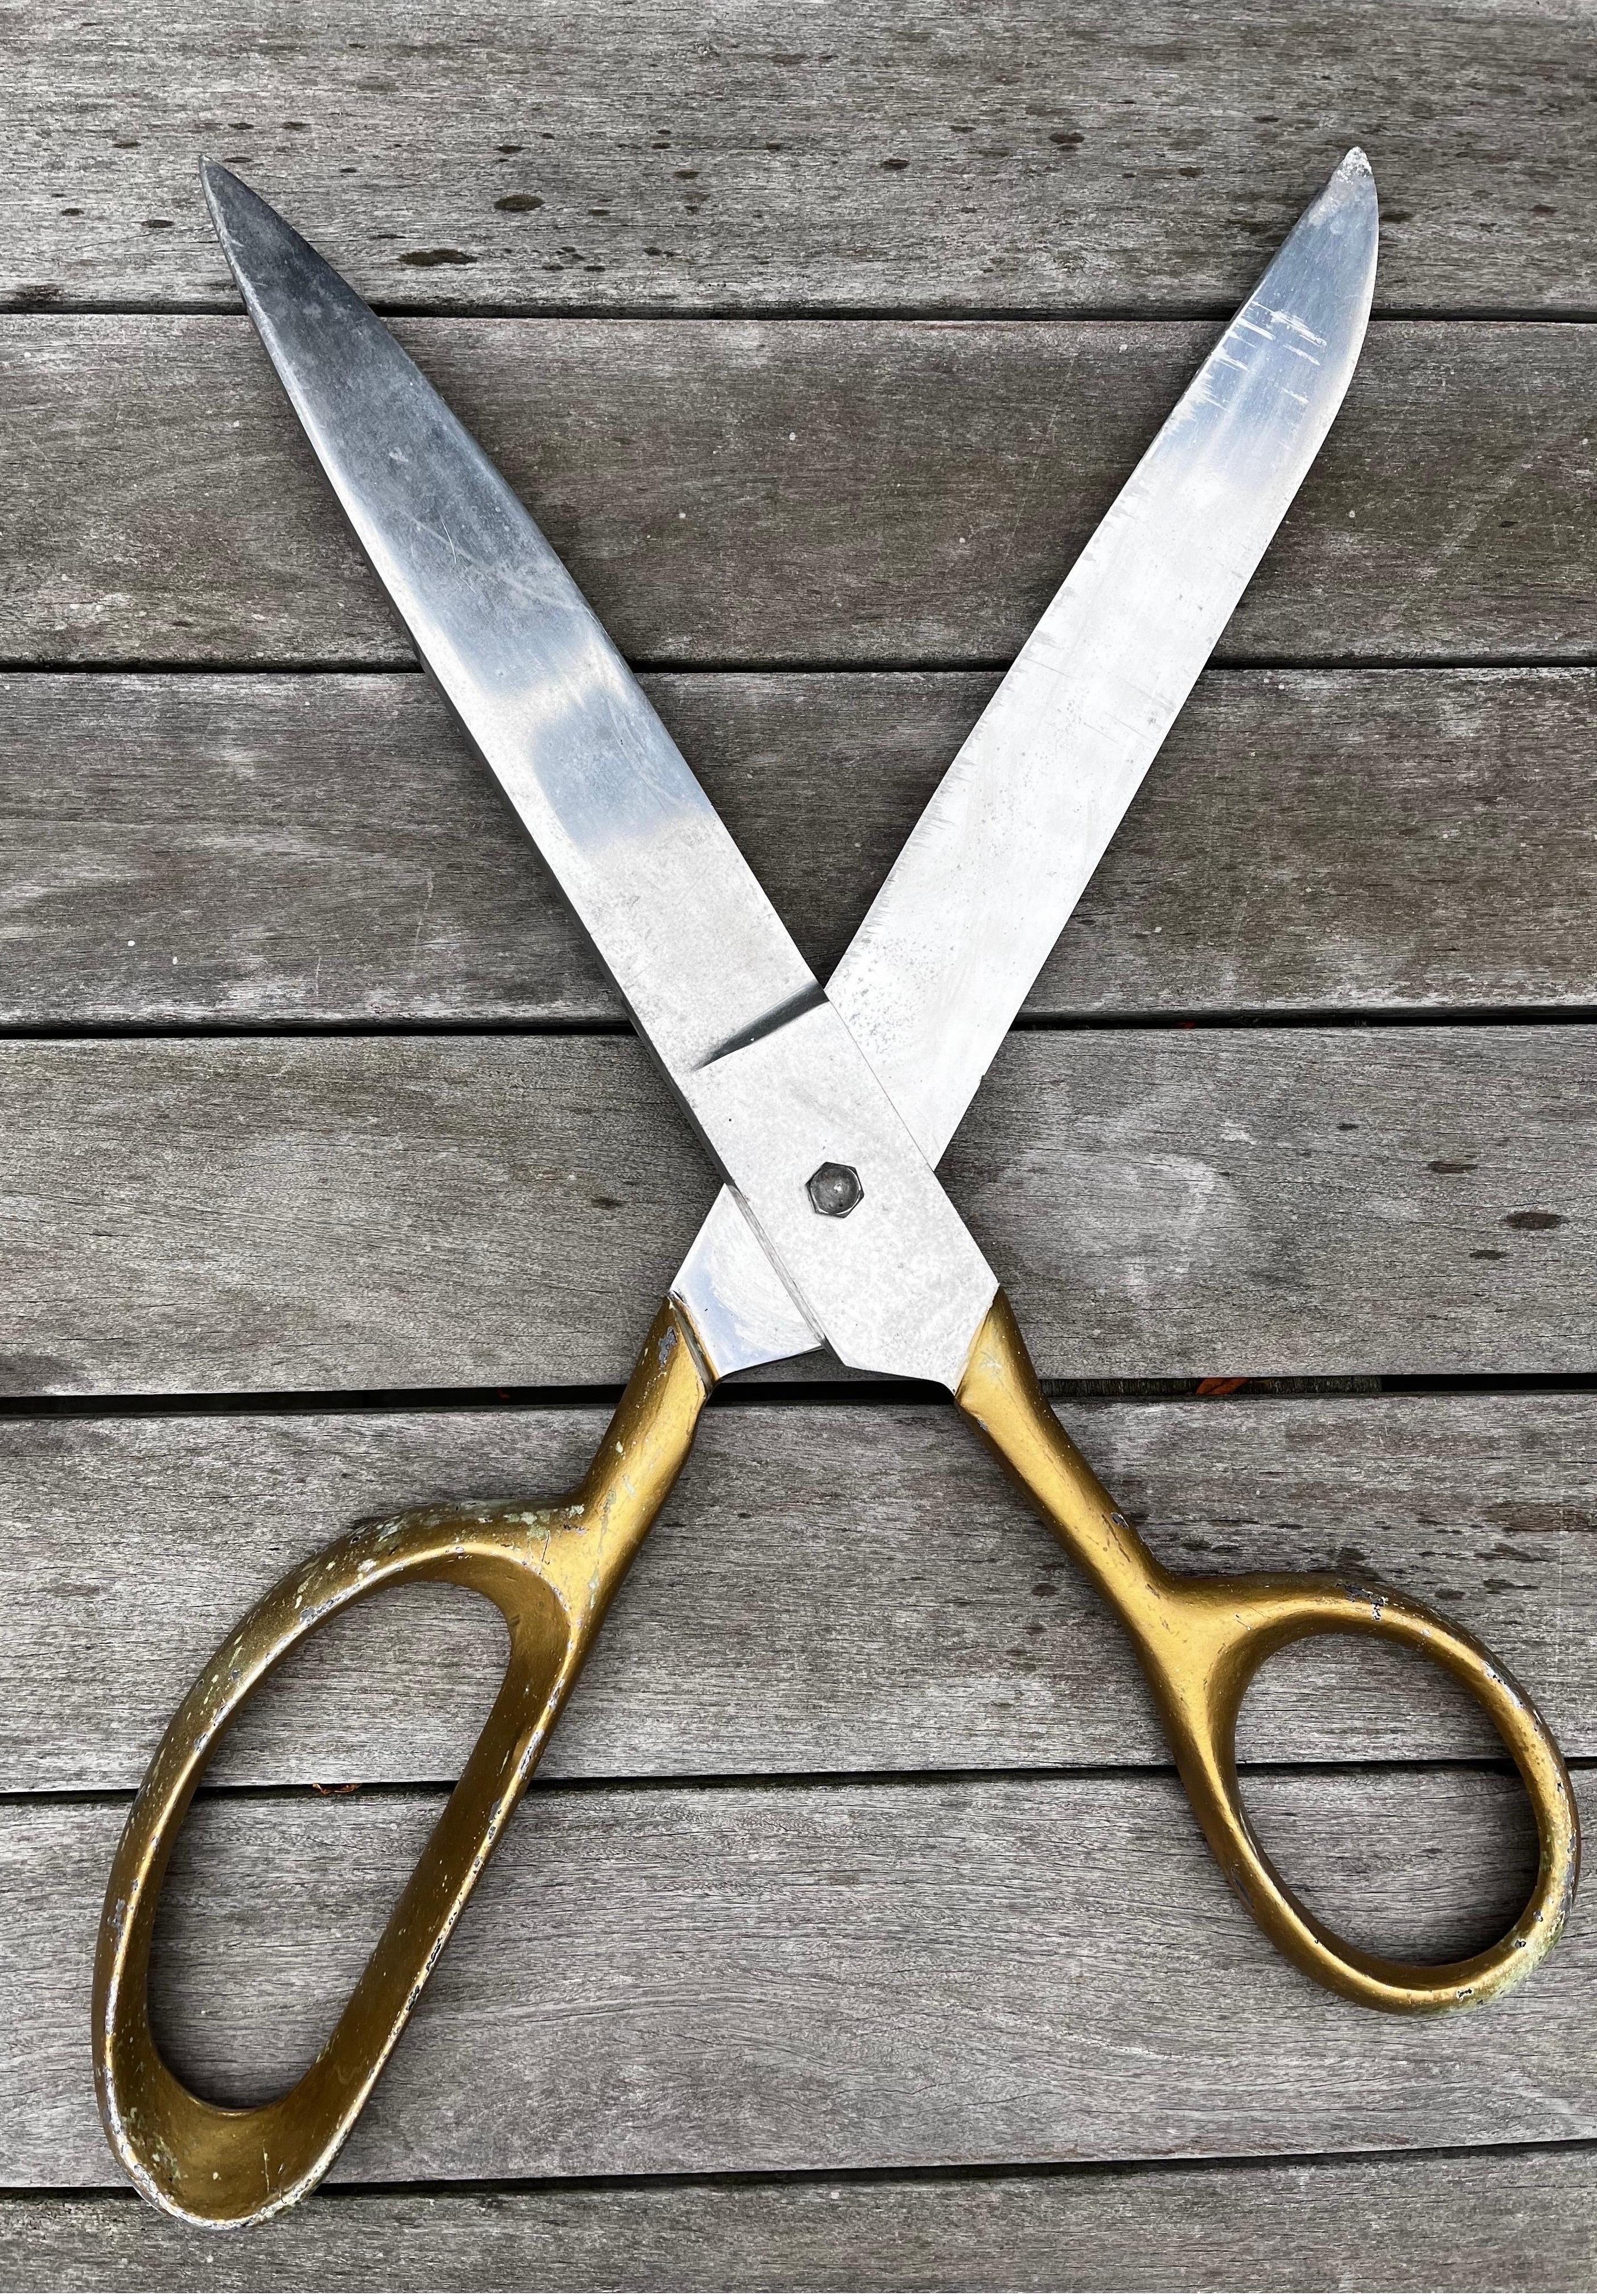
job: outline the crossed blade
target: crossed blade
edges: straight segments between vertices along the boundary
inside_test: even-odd
[[[947,772],[824,993],[609,637],[519,500],[372,312],[315,251],[226,168],[203,171],[213,217],[251,317],[349,518],[427,663],[562,885],[639,1027],[728,1179],[672,1288],[716,1376],[830,1343],[844,1362],[956,1385],[995,1282],[932,1171],[1317,453],[1350,381],[1365,331],[1374,280],[1378,207],[1368,162],[1351,152],[1304,215],[1123,489]],[[864,1194],[844,1218],[820,1217],[804,1183],[831,1160],[859,1172]]]

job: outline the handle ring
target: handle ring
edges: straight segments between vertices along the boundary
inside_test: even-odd
[[[1126,1628],[1157,1702],[1185,1787],[1221,1866],[1265,1935],[1308,1976],[1365,2006],[1417,2014],[1478,2005],[1524,1980],[1555,1944],[1567,1917],[1579,1871],[1579,1825],[1568,1775],[1547,1726],[1518,1683],[1479,1642],[1427,1607],[1380,1585],[1312,1573],[1220,1578],[1177,1577],[1154,1557],[1056,1419],[1039,1384],[1008,1301],[1000,1291],[974,1343],[957,1400]],[[1234,1738],[1242,1697],[1260,1664],[1284,1644],[1321,1631],[1382,1635],[1421,1652],[1461,1680],[1489,1714],[1519,1767],[1536,1817],[1541,1850],[1536,1882],[1518,1922],[1486,1951],[1450,1964],[1408,1964],[1366,1952],[1319,1923],[1283,1882],[1255,1838],[1240,1800]]]
[[[1181,1646],[1181,1665],[1140,1631],[1134,1636],[1187,1791],[1206,1836],[1229,1881],[1267,1937],[1305,1972],[1347,1998],[1397,2013],[1421,2014],[1484,2005],[1525,1980],[1552,1949],[1565,1925],[1579,1874],[1579,1824],[1568,1769],[1547,1726],[1519,1683],[1476,1637],[1423,1604],[1374,1579],[1352,1580],[1326,1574],[1258,1574],[1232,1578],[1183,1578],[1165,1573],[1159,1593],[1167,1627],[1159,1642]],[[1234,1751],[1238,1720],[1246,1692],[1268,1658],[1290,1643],[1329,1633],[1393,1640],[1438,1665],[1467,1689],[1492,1722],[1519,1772],[1536,1823],[1539,1848],[1537,1874],[1524,1907],[1499,1939],[1476,1954],[1443,1963],[1408,1962],[1361,1948],[1319,1920],[1285,1882],[1256,1837],[1242,1800]]]
[[[215,1655],[173,1718],[132,1808],[110,1874],[97,1945],[93,2008],[94,2062],[102,2119],[113,2151],[138,2190],[169,2214],[196,2224],[240,2226],[263,2220],[292,2204],[322,2180],[359,2114],[530,1778],[615,1592],[687,1456],[709,1386],[683,1325],[669,1303],[657,1318],[587,1478],[572,1496],[547,1506],[427,1509],[356,1529],[288,1574],[259,1603]],[[221,2108],[194,2095],[162,2060],[148,2020],[148,1967],[159,1901],[172,1849],[195,1792],[226,1730],[259,1687],[317,1628],[383,1588],[423,1579],[452,1581],[494,1602],[510,1631],[507,1670],[476,1745],[333,2033],[305,2075],[285,2094],[254,2108]]]

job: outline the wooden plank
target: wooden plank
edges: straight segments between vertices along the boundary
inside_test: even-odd
[[[801,1787],[543,1789],[516,1818],[337,2173],[350,2181],[745,2171],[1357,2151],[1579,2139],[1597,2136],[1592,1926],[1579,1920],[1537,1978],[1489,2014],[1412,2021],[1378,2017],[1317,1990],[1278,1958],[1229,1898],[1173,1780],[1147,1775]],[[153,2010],[177,2066],[220,2101],[272,2095],[312,2058],[440,1806],[439,1797],[391,1792],[353,1798],[211,1796],[197,1807],[172,1866]],[[1329,1918],[1393,1949],[1446,1956],[1494,1931],[1517,1902],[1531,1852],[1517,1784],[1482,1772],[1270,1773],[1249,1784],[1250,1806],[1274,1853]],[[0,1976],[12,2037],[0,2120],[9,2180],[66,2187],[108,2178],[92,2095],[86,2014],[92,1942],[120,1805],[19,1803],[0,1809]]]
[[[37,2290],[648,2290],[1248,2291],[1370,2289],[1401,2291],[1588,2290],[1597,2284],[1597,2173],[1586,2147],[1185,2168],[1103,2169],[999,2176],[844,2178],[394,2194],[322,2193],[285,2217],[242,2234],[206,2238],[159,2216],[134,2197],[0,2198],[0,2286]]]
[[[657,665],[1007,664],[1214,339],[1214,324],[563,321],[407,321],[399,334],[522,492],[629,657]],[[0,372],[11,449],[0,472],[0,660],[29,663],[401,663],[408,651],[243,318],[124,316],[10,319],[0,329]],[[1373,328],[1340,422],[1222,644],[1230,660],[1590,659],[1589,600],[1597,583],[1597,460],[1589,455],[1591,332],[1581,326],[1392,323]]]
[[[1578,95],[1589,61],[1589,21],[1579,0],[1506,8],[1333,0],[1309,14],[1245,0],[1197,29],[1181,0],[1146,0],[1131,21],[1107,0],[1081,0],[1064,21],[1045,0],[1015,0],[996,14],[936,0],[909,21],[885,0],[784,9],[588,0],[549,19],[491,0],[466,0],[442,38],[404,10],[338,0],[313,10],[138,1],[105,20],[41,0],[6,9],[17,132],[5,152],[6,285],[19,299],[219,299],[226,283],[193,182],[202,152],[235,160],[375,296],[457,305],[882,306],[1067,309],[1237,300],[1318,181],[1355,136],[1371,145],[1389,220],[1381,291],[1404,308],[1590,307],[1597,300],[1588,123]]]
[[[541,864],[430,685],[412,676],[111,676],[0,675],[0,1018],[21,1025],[417,1019],[614,1021],[621,1009]],[[1200,685],[1025,1008],[1033,1016],[1597,1002],[1597,953],[1590,929],[1590,739],[1597,673],[1555,670],[1213,671]],[[993,685],[989,673],[652,675],[644,681],[812,964],[826,976]]]
[[[803,1406],[713,1410],[684,1479],[620,1600],[544,1765],[547,1776],[597,1778],[1163,1763],[1166,1749],[1126,1644],[1050,1537],[945,1407]],[[10,1693],[0,1708],[0,1792],[132,1788],[183,1693],[234,1619],[287,1567],[353,1520],[454,1496],[539,1496],[571,1482],[599,1439],[602,1412],[559,1411],[0,1420],[0,1592]],[[1570,1757],[1597,1756],[1597,1651],[1578,1624],[1597,1606],[1597,1397],[1544,1394],[1068,1403],[1061,1414],[1164,1558],[1193,1569],[1359,1567],[1439,1603],[1481,1634],[1535,1693]],[[217,1779],[251,1783],[445,1780],[460,1771],[503,1663],[498,1617],[449,1589],[418,1588],[350,1615],[264,1693],[218,1757]],[[1299,1645],[1267,1669],[1244,1710],[1243,1755],[1255,1763],[1494,1756],[1491,1731],[1440,1673],[1346,1640]]]
[[[11,1042],[0,1046],[0,1237],[9,1276],[0,1312],[0,1376],[12,1394],[617,1382],[713,1191],[703,1160],[635,1041],[624,1037],[415,1037]],[[1010,1292],[1046,1378],[1585,1369],[1597,1210],[1589,1028],[1494,1028],[1023,1032],[1002,1052],[944,1166],[950,1187]]]

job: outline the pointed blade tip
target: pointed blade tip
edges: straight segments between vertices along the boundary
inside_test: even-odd
[[[1313,242],[1325,235],[1343,250],[1342,261],[1362,268],[1364,275],[1363,305],[1356,333],[1361,342],[1374,287],[1379,238],[1379,203],[1371,162],[1361,146],[1350,147],[1301,217],[1281,251],[1283,257],[1303,230]]]
[[[1329,195],[1339,205],[1346,204],[1366,211],[1373,223],[1379,221],[1379,201],[1371,164],[1362,147],[1355,145],[1348,150],[1328,181],[1323,196]]]
[[[285,383],[288,380],[266,331],[266,321],[257,308],[257,295],[268,288],[276,273],[291,268],[296,256],[319,265],[320,260],[276,209],[231,168],[214,160],[202,160],[200,168],[202,185],[214,230],[238,288],[252,315]]]
[[[251,197],[248,187],[232,170],[218,162],[202,157],[199,167],[202,188],[213,225],[226,250],[229,250],[234,234],[229,226],[229,209],[242,197]]]

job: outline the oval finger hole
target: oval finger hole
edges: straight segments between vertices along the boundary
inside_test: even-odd
[[[239,1791],[201,1789],[176,1841],[156,1919],[149,1979],[152,2030],[172,2070],[199,2095],[235,2107],[261,2103],[287,2090],[313,2062],[353,1988],[487,1717],[506,1669],[509,1636],[493,1603],[459,1586],[418,1585],[392,1588],[325,1623],[292,1651],[233,1724],[210,1775],[252,1782]]]
[[[1509,1928],[1529,1897],[1537,1872],[1535,1821],[1520,1780],[1491,1726],[1460,1685],[1411,1652],[1362,1638],[1324,1636],[1294,1647],[1272,1659],[1247,1697],[1238,1733],[1243,1800],[1265,1855],[1316,1918],[1354,1945],[1405,1962],[1438,1963],[1462,1958],[1492,1944]],[[1260,1745],[1280,1744],[1288,1713],[1294,1749],[1356,1744],[1367,1761],[1372,1749],[1413,1750],[1415,1702],[1426,1718],[1419,1734],[1430,1759],[1263,1770],[1245,1767]],[[1271,1689],[1277,1671],[1297,1677]]]

